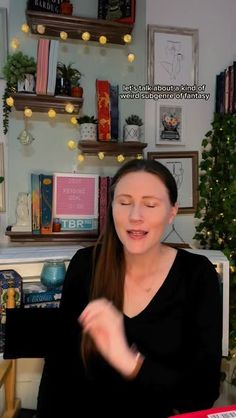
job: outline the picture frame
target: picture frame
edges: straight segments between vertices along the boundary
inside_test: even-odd
[[[173,86],[172,92],[186,91],[188,86],[197,85],[198,81],[198,29],[182,28],[178,27],[150,25],[148,25],[148,84],[152,86],[156,85],[169,86]]]
[[[3,71],[3,67],[5,64],[7,59],[8,51],[8,36],[7,17],[7,9],[5,8],[0,7],[0,79],[4,79]]]
[[[198,151],[184,151],[182,152],[147,152],[147,158],[149,159],[158,161],[168,168],[174,177],[176,181],[178,190],[178,203],[179,207],[178,214],[188,214],[195,213],[197,208],[198,200]]]
[[[84,235],[93,236],[98,234],[98,218],[99,214],[98,209],[99,187],[99,174],[93,174],[61,173],[54,173],[53,180],[53,218],[58,220],[61,225],[61,231],[79,232]]]
[[[156,145],[168,146],[170,145],[172,146],[185,145],[184,130],[185,125],[184,116],[184,107],[181,105],[172,103],[172,100],[167,103],[164,103],[160,102],[155,102],[155,122],[156,120],[155,133]]]
[[[0,146],[0,177],[4,177],[3,183],[2,181],[0,184],[0,212],[4,212],[6,211],[5,192],[5,179],[4,160],[4,145],[1,141]]]

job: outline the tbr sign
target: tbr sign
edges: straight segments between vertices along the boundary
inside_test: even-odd
[[[27,9],[30,10],[34,10],[43,12],[54,13],[59,13],[59,7],[62,2],[62,0],[28,0]]]

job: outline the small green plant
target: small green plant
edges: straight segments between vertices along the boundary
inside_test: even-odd
[[[97,120],[94,116],[82,115],[84,116],[79,116],[81,117],[77,118],[77,120],[79,124],[90,123],[97,124]]]
[[[141,118],[137,115],[131,114],[133,115],[131,115],[125,119],[126,124],[129,125],[133,125],[142,126],[143,124],[143,122]]]
[[[3,103],[3,131],[5,135],[8,131],[9,121],[9,113],[11,112],[11,108],[6,102],[7,98],[13,93],[17,91],[17,81],[24,81],[25,74],[29,74],[36,75],[36,63],[33,57],[28,57],[30,56],[23,54],[20,50],[8,56],[7,61],[3,68],[3,74],[6,81],[6,86],[2,97]]]
[[[74,63],[70,63],[67,65],[61,62],[58,62],[57,65],[57,72],[58,76],[66,79],[71,81],[71,85],[74,86],[78,86],[80,85],[79,81],[82,75],[80,71],[77,69],[72,67]]]
[[[0,182],[1,184],[4,180],[4,177],[2,176],[0,176]]]

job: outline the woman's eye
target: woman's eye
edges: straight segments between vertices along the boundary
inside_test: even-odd
[[[124,206],[129,205],[131,204],[128,202],[120,202],[120,204]]]
[[[149,208],[155,208],[156,206],[157,205],[153,204],[146,203],[145,206]]]

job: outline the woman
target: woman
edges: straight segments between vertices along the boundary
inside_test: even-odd
[[[133,416],[143,414],[150,417],[153,410],[157,418],[165,418],[175,411],[192,411],[210,407],[218,396],[221,358],[221,305],[218,278],[214,267],[206,257],[162,244],[161,239],[167,225],[172,223],[177,213],[177,188],[174,178],[161,163],[151,160],[132,160],[122,166],[112,180],[106,227],[96,246],[79,250],[71,260],[64,284],[61,305],[62,320],[61,327],[61,338],[55,354],[47,357],[39,393],[38,418],[57,417],[60,412],[68,416],[81,416],[81,409],[85,408],[86,412],[108,417],[120,416],[130,410]]]

